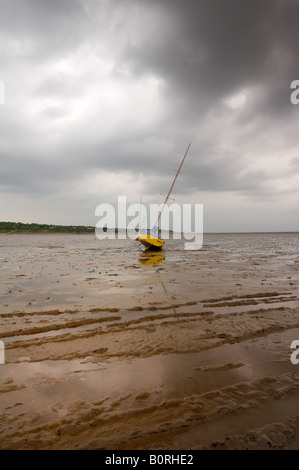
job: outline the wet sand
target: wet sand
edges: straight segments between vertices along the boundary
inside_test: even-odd
[[[5,364],[0,366],[0,449],[299,449],[299,366],[291,363],[291,342],[299,339],[299,234],[206,234],[202,250],[185,250],[182,241],[167,240],[165,251],[151,255],[143,252],[138,243],[131,240],[98,240],[91,235],[0,235],[0,314],[1,322],[0,339],[5,343]]]

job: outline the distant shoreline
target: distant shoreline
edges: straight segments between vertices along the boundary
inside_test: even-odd
[[[67,226],[61,225],[39,224],[30,224],[10,222],[0,222],[0,235],[23,235],[38,234],[42,235],[55,234],[61,234],[72,235],[76,234],[91,235],[95,235],[95,227],[89,226]],[[204,232],[203,235],[227,235],[266,234],[299,234],[299,231],[257,231],[245,232],[237,231],[235,232]],[[115,229],[115,234],[126,231],[123,229]],[[112,231],[112,229],[108,229],[108,233]]]
[[[40,224],[34,223],[30,224],[18,222],[0,222],[0,234],[37,234],[35,233],[44,234],[58,233],[73,234],[94,234],[95,230],[95,227],[89,226],[78,226],[72,225],[68,226],[62,225],[44,224]]]

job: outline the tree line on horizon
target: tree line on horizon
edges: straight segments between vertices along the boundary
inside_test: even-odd
[[[11,222],[0,222],[0,233],[92,233],[96,227],[90,226],[81,226],[69,225],[71,226],[60,225],[31,223]]]

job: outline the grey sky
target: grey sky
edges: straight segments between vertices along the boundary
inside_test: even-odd
[[[298,39],[299,3],[295,0],[121,0],[0,0],[0,79],[5,83],[5,104],[0,105],[0,220],[74,224],[96,224],[95,207],[102,202],[116,203],[118,195],[127,195],[128,202],[139,202],[141,193],[145,202],[162,202],[159,194],[167,191],[188,143],[193,142],[175,190],[177,203],[204,203],[204,231],[299,231],[299,139],[298,135],[299,107],[290,103],[290,83],[299,77]]]

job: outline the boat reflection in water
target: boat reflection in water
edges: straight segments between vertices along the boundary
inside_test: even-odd
[[[165,261],[165,255],[164,251],[159,251],[159,252],[147,250],[143,252],[139,255],[138,261],[139,263],[146,266],[155,265],[157,265]]]
[[[157,265],[164,262],[165,260],[165,253],[163,250],[158,252],[156,251],[146,250],[139,255],[138,262],[143,265],[146,266],[152,266]],[[174,302],[171,300],[177,298],[173,296],[167,291],[167,290],[166,286],[163,280],[163,276],[159,269],[154,269],[155,273],[156,277],[157,275],[158,280],[162,287],[166,297],[169,297],[170,303]],[[175,315],[177,315],[176,307],[173,304],[171,307]]]

